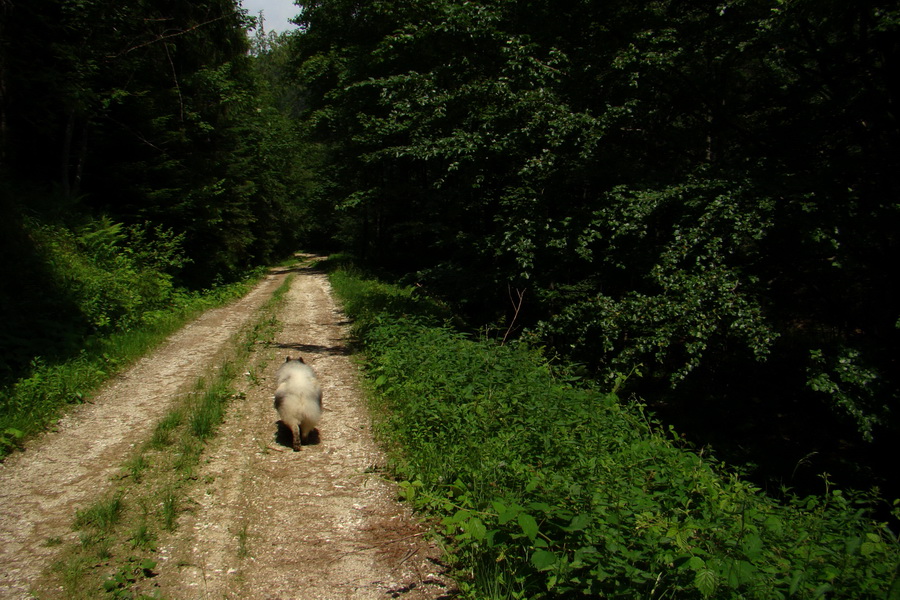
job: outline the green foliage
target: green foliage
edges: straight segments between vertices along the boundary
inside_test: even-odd
[[[105,533],[108,533],[120,520],[124,507],[122,498],[120,494],[116,493],[112,497],[98,502],[86,509],[77,511],[74,523],[75,529],[89,528],[93,528]]]
[[[23,215],[25,209],[17,208],[8,216],[12,221],[4,225],[8,235],[2,242],[0,272],[4,280],[18,282],[0,290],[0,356],[3,360],[0,369],[0,385],[25,372],[37,355],[53,363],[70,357],[98,338],[133,330],[181,303],[171,276],[185,260],[180,247],[181,237],[166,229],[145,224],[126,227],[105,217],[94,219],[82,217],[77,224],[67,226],[54,219]]]
[[[130,589],[133,585],[142,579],[152,577],[157,563],[149,559],[144,559],[139,561],[135,558],[134,565],[127,568],[123,567],[110,578],[103,583],[103,590],[113,598],[127,598],[129,599],[134,597]]]
[[[134,481],[140,482],[144,472],[150,467],[150,463],[145,455],[141,454],[128,461],[125,466],[125,468]]]
[[[247,291],[245,282],[194,293],[174,286],[170,271],[178,269],[185,260],[180,236],[159,226],[144,225],[126,227],[107,218],[88,221],[76,229],[25,219],[23,230],[42,272],[23,286],[6,288],[0,297],[4,311],[0,340],[4,359],[0,392],[0,457],[15,448],[26,436],[45,428],[67,404],[83,402],[99,385],[164,338],[198,312],[223,303]]]
[[[595,212],[592,221],[578,237],[579,254],[611,271],[628,271],[630,250],[642,243],[655,245],[654,264],[649,267],[645,280],[620,297],[599,293],[585,299],[551,290],[541,293],[546,303],[554,307],[554,315],[537,326],[536,332],[543,337],[553,337],[579,355],[603,354],[612,355],[605,375],[613,381],[617,372],[639,363],[664,365],[673,384],[685,378],[722,339],[741,344],[758,360],[766,360],[778,335],[765,316],[765,304],[754,288],[755,278],[746,269],[759,255],[753,244],[764,237],[771,224],[772,201],[759,198],[729,182],[707,180],[657,191],[634,192],[620,187],[611,193],[605,206]],[[648,222],[675,210],[681,213],[664,238],[659,232],[651,242]],[[600,242],[604,252],[595,251]]]
[[[838,356],[830,361],[826,360],[824,352],[818,349],[810,351],[811,359],[807,372],[809,377],[807,384],[813,391],[827,394],[836,408],[847,413],[856,420],[858,429],[869,441],[873,441],[873,433],[881,418],[891,410],[884,400],[889,394],[880,381],[879,372],[874,368],[861,363],[861,353],[857,349],[844,347]],[[878,407],[879,402],[885,403]]]
[[[213,435],[224,414],[226,402],[231,396],[231,390],[223,380],[208,388],[190,414],[189,423],[194,436],[200,440],[206,440]]]
[[[4,43],[0,49],[0,63],[4,64],[0,172],[1,178],[41,190],[58,188],[54,209],[67,208],[78,199],[83,208],[129,226],[144,223],[147,232],[178,232],[155,237],[157,250],[175,239],[189,258],[166,272],[195,287],[211,286],[217,279],[236,280],[247,268],[280,258],[317,229],[305,213],[316,191],[311,174],[318,153],[287,117],[292,109],[263,89],[265,80],[257,66],[264,58],[250,58],[246,27],[252,23],[233,0],[205,0],[179,5],[142,0],[125,4],[102,0],[37,0],[4,9]],[[83,231],[82,243],[114,246],[128,227]],[[153,280],[142,282],[149,287],[167,284]],[[153,250],[140,258],[153,260]]]
[[[160,513],[161,526],[164,531],[174,531],[176,527],[177,523],[179,496],[174,489],[168,489],[162,494]]]
[[[354,327],[363,337],[365,331],[380,324],[385,314],[396,314],[433,324],[450,317],[446,307],[421,294],[417,288],[410,286],[401,287],[396,285],[386,284],[376,279],[364,276],[361,271],[355,269],[351,266],[344,266],[330,273],[330,281],[335,291],[341,299],[347,312],[354,315]]]
[[[183,411],[179,410],[174,410],[170,412],[158,423],[150,440],[150,446],[158,449],[162,449],[170,444],[172,433],[179,427],[183,420]]]
[[[140,322],[143,315],[172,304],[175,291],[172,284],[170,272],[178,269],[184,261],[179,245],[180,237],[158,226],[150,231],[138,226],[127,229],[133,237],[129,241],[124,227],[104,217],[83,226],[76,234],[65,228],[31,222],[29,229],[43,259],[51,268],[52,286],[57,292],[76,305],[94,332],[103,334],[131,329]],[[155,235],[159,241],[149,241],[150,235]]]
[[[329,0],[302,6],[302,31],[293,42],[297,68],[308,94],[307,123],[330,152],[335,184],[329,190],[341,213],[341,235],[370,265],[400,273],[462,310],[475,324],[509,322],[507,289],[529,289],[518,323],[609,381],[638,362],[646,366],[646,387],[666,390],[666,401],[690,405],[698,396],[728,403],[739,392],[751,397],[779,396],[773,405],[818,401],[824,414],[838,414],[836,435],[868,440],[893,437],[900,386],[896,374],[898,297],[891,284],[898,256],[896,149],[900,143],[892,109],[899,99],[890,66],[897,58],[897,11],[892,2],[857,3],[757,0],[726,2],[532,2],[432,0],[366,3]],[[855,369],[840,371],[841,357],[851,357]]]
[[[390,449],[402,499],[438,518],[466,598],[547,598],[579,596],[629,598],[887,598],[900,565],[900,545],[894,532],[869,517],[875,498],[826,487],[822,496],[790,497],[779,503],[703,454],[680,446],[675,430],[666,431],[638,404],[589,385],[562,365],[550,366],[538,350],[523,343],[499,346],[490,340],[474,340],[434,321],[427,322],[383,302],[391,286],[362,280],[347,271],[333,274],[339,296],[349,290],[346,308],[359,327],[381,435]],[[395,295],[406,298],[407,291],[395,288]]]
[[[25,432],[8,426],[0,435],[0,454],[6,454],[19,445],[25,436]]]

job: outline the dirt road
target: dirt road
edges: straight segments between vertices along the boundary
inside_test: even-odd
[[[394,485],[378,474],[384,459],[371,438],[369,420],[359,389],[357,369],[346,351],[347,322],[334,303],[325,274],[299,267],[278,317],[283,326],[274,343],[258,349],[247,369],[242,397],[232,403],[217,436],[204,453],[194,488],[189,491],[189,508],[180,515],[175,535],[159,540],[157,576],[147,581],[147,592],[161,591],[163,598],[317,599],[440,598],[449,592],[436,561],[438,551],[396,498]],[[30,583],[54,560],[57,548],[45,543],[49,538],[73,539],[72,522],[75,509],[85,506],[110,487],[110,480],[135,446],[147,438],[172,399],[185,392],[238,328],[249,320],[289,274],[286,270],[272,274],[239,302],[207,313],[173,336],[164,346],[115,380],[89,404],[80,407],[61,421],[57,430],[31,442],[25,450],[0,466],[0,598],[29,598]],[[295,453],[278,438],[272,399],[274,371],[285,356],[299,354],[317,371],[322,385],[324,410],[318,442]]]

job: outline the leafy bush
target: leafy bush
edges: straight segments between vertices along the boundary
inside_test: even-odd
[[[392,450],[393,467],[401,480],[402,495],[415,506],[438,517],[460,575],[460,587],[469,597],[541,598],[589,595],[607,598],[885,598],[900,595],[898,540],[885,524],[873,521],[867,512],[877,500],[870,495],[827,488],[823,495],[776,502],[708,457],[680,446],[674,431],[664,432],[641,406],[585,384],[565,368],[550,366],[539,351],[524,344],[503,347],[489,340],[474,340],[430,319],[390,310],[390,286],[335,273],[335,290],[351,299],[345,306],[360,327],[371,383],[380,404],[380,429]],[[415,305],[409,290],[394,292]],[[373,304],[366,303],[367,292],[374,291]]]
[[[182,237],[160,227],[151,228],[149,224],[127,228],[104,217],[90,222],[75,232],[63,227],[44,224],[32,223],[31,228],[38,247],[52,270],[59,292],[76,303],[94,332],[105,333],[118,330],[126,330],[140,322],[144,313],[167,306],[173,298],[172,274],[186,262],[180,247]]]
[[[144,225],[125,226],[105,218],[90,220],[75,228],[24,218],[17,232],[22,243],[30,244],[27,263],[14,272],[25,284],[0,294],[1,317],[0,327],[0,421],[0,458],[17,447],[27,435],[44,428],[66,404],[81,402],[108,377],[156,344],[197,312],[223,303],[247,291],[246,283],[240,282],[194,293],[174,286],[172,276],[185,262],[180,235],[159,226]]]
[[[365,337],[367,332],[381,323],[386,316],[401,315],[415,318],[424,323],[438,324],[451,316],[446,307],[420,294],[415,287],[386,284],[371,278],[366,278],[353,266],[351,260],[341,257],[331,259],[322,265],[327,269],[335,267],[330,276],[331,284],[341,299],[346,311],[354,316],[355,328],[360,337]]]

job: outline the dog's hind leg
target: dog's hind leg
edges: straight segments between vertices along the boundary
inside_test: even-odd
[[[283,418],[283,423],[290,429],[292,436],[292,446],[295,451],[300,451],[302,442],[301,433],[300,429],[299,424],[296,420],[284,420]]]

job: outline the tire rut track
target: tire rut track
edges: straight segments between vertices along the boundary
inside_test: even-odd
[[[280,285],[286,273],[269,275],[242,298],[223,307],[209,310],[174,334],[156,350],[111,380],[86,404],[76,407],[60,420],[55,429],[29,442],[23,451],[10,456],[0,467],[0,598],[31,598],[29,587],[57,556],[59,548],[46,545],[50,537],[72,542],[78,538],[71,526],[75,510],[87,505],[102,491],[111,488],[110,478],[118,473],[124,460],[135,446],[148,438],[157,422],[175,399],[189,389],[226,345],[230,337],[248,321]]]
[[[198,483],[192,493],[192,508],[179,519],[180,536],[160,549],[160,576],[152,582],[169,598],[301,599],[328,600],[395,598],[422,600],[443,597],[449,588],[436,561],[439,552],[405,508],[397,504],[395,485],[376,474],[384,459],[372,439],[368,412],[359,389],[357,368],[347,354],[347,321],[334,303],[326,275],[308,269],[299,271],[280,311],[281,331],[269,348],[258,352],[242,398],[232,403],[221,428],[198,471]],[[299,353],[317,373],[323,389],[324,410],[318,442],[293,453],[287,436],[276,439],[276,413],[272,405],[274,373],[286,355]]]

